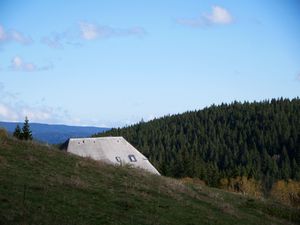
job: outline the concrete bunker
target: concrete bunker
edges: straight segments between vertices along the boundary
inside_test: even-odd
[[[73,138],[69,139],[67,148],[67,152],[78,155],[84,157],[89,157],[96,160],[101,160],[111,164],[115,164],[120,165],[127,164],[131,165],[135,167],[141,168],[152,173],[160,175],[160,174],[156,169],[142,153],[141,153],[122,137],[99,137],[95,138]]]

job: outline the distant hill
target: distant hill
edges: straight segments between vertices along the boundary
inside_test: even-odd
[[[141,123],[120,129],[114,129],[95,136],[122,136],[132,144],[146,156],[162,174],[175,177],[197,177],[216,187],[222,178],[231,178],[239,176],[252,177],[263,182],[265,188],[270,188],[277,179],[290,179],[300,180],[300,98],[291,99],[280,99],[250,103],[248,102],[216,105],[196,111],[191,111],[176,115],[167,116],[144,123]]]
[[[60,151],[56,148],[35,143],[6,138],[0,134],[0,225],[17,225],[22,224],[41,225],[91,224],[120,225],[150,225],[154,224],[173,225],[181,225],[185,224],[194,225],[204,225],[215,224],[230,225],[234,224],[253,225],[271,224],[276,225],[295,225],[300,223],[300,210],[277,203],[272,200],[261,200],[208,187],[198,182],[191,180],[178,180],[146,173],[146,172],[128,167],[113,166],[87,158],[83,158]]]
[[[33,137],[36,140],[47,143],[52,144],[56,144],[65,142],[68,139],[72,137],[87,137],[92,135],[93,134],[100,132],[108,131],[111,128],[106,128],[86,126],[75,126],[59,125],[55,125],[36,123],[30,123],[30,127],[32,131]],[[8,132],[12,133],[18,123],[20,127],[24,126],[22,122],[0,122],[0,127],[4,127]]]

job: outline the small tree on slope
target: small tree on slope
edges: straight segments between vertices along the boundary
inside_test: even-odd
[[[23,135],[22,133],[22,138],[25,140],[31,140],[33,139],[31,130],[30,129],[29,121],[27,117],[25,117],[25,121],[23,126],[22,129]]]
[[[19,139],[22,139],[22,132],[19,125],[17,125],[13,133],[13,136]]]

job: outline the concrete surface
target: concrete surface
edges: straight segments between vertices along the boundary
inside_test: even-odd
[[[67,150],[68,152],[84,157],[91,157],[92,159],[105,161],[105,162],[118,165],[122,164],[129,164],[135,167],[139,167],[152,173],[160,175],[160,174],[152,164],[148,160],[148,159],[129,143],[122,137],[99,137],[97,138],[71,138],[68,145]]]

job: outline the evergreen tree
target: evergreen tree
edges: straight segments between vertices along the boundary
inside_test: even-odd
[[[25,117],[25,121],[23,126],[22,129],[22,134],[23,132],[22,136],[24,140],[31,140],[33,139],[31,130],[30,129],[29,121],[27,117]]]
[[[21,129],[19,125],[17,125],[13,133],[13,136],[19,139],[22,139],[22,135],[23,137]]]
[[[282,179],[286,179],[291,178],[291,165],[290,160],[288,155],[287,150],[285,146],[283,146],[282,155],[281,164],[280,162],[281,170],[281,177]]]

